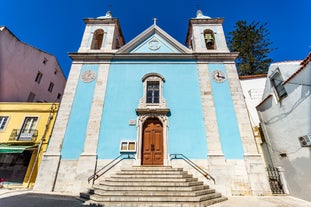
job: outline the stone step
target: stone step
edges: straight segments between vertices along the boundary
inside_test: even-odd
[[[109,176],[112,178],[126,178],[130,179],[135,178],[192,178],[193,176],[186,173],[181,173],[183,174],[116,174]]]
[[[213,193],[204,195],[196,196],[130,196],[122,195],[124,196],[108,195],[109,196],[103,195],[99,195],[95,194],[90,196],[93,201],[100,202],[198,202],[205,201],[211,199],[218,198],[222,197],[220,193]]]
[[[130,168],[124,168],[120,170],[129,171],[183,171],[183,168],[174,168],[170,166],[134,166]]]
[[[169,177],[171,178],[163,177],[143,177],[136,177],[132,178],[122,177],[108,177],[110,178],[105,178],[104,182],[105,181],[114,182],[138,182],[136,183],[145,182],[194,182],[199,180],[196,178],[183,178]]]
[[[128,181],[124,181],[122,182],[105,180],[100,182],[101,185],[113,186],[117,187],[118,186],[122,186],[141,187],[151,187],[149,186],[156,187],[181,187],[192,186],[196,186],[203,185],[203,182],[201,181],[183,182],[165,182],[159,181],[141,182],[137,182],[129,180]]]
[[[114,185],[110,186],[99,184],[101,185],[95,184],[97,185],[94,185],[95,192],[97,188],[98,189],[112,191],[154,191],[188,191],[186,192],[193,191],[201,190],[205,189],[205,186],[201,185],[195,186],[161,186],[163,187],[155,186],[112,186]]]
[[[116,175],[187,175],[188,173],[184,171],[146,171],[142,170],[144,171],[139,170],[135,171],[136,170],[124,170],[117,172]]]
[[[172,207],[204,207],[227,199],[213,189],[211,189],[201,181],[196,178],[194,178],[181,168],[178,168],[154,166],[138,166],[127,169],[122,169],[116,173],[105,178],[93,186],[93,190],[89,191],[89,203],[95,203],[95,205],[100,205],[112,207]]]
[[[135,191],[131,190],[127,191],[111,191],[96,189],[96,194],[99,195],[112,196],[110,195],[119,196],[198,196],[208,194],[215,193],[215,190],[213,189],[207,189],[209,188],[201,190],[193,191]]]
[[[216,198],[201,202],[95,202],[95,203],[91,201],[86,202],[86,204],[90,204],[90,206],[99,206],[102,204],[103,206],[112,207],[204,207],[227,200],[227,198],[225,197],[219,197],[221,198]]]
[[[228,198],[223,196],[220,197],[208,200],[201,202],[201,206],[205,207],[208,206],[218,203],[228,200]]]

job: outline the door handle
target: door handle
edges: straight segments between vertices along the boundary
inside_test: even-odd
[[[154,151],[155,149],[154,144],[151,144],[151,151]]]

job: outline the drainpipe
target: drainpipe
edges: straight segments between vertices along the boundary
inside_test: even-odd
[[[30,183],[35,167],[35,166],[38,161],[39,156],[41,149],[42,146],[44,141],[45,141],[45,137],[49,128],[50,123],[53,118],[53,116],[57,108],[57,106],[53,103],[50,109],[49,116],[47,122],[45,126],[45,129],[41,139],[37,150],[37,154],[33,165],[29,176],[28,179],[27,184],[27,188],[29,188]]]

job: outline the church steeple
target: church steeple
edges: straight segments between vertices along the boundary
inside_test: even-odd
[[[125,44],[118,19],[112,17],[112,12],[108,11],[105,16],[101,16],[96,18],[91,18],[83,19],[86,25],[81,44],[78,52],[92,52],[96,53],[101,52],[114,52]]]
[[[220,52],[229,52],[226,42],[222,25],[224,18],[212,18],[208,16],[203,15],[202,11],[198,9],[196,17],[189,20],[188,32],[186,41],[186,45],[195,52],[213,53],[215,52],[219,53]]]

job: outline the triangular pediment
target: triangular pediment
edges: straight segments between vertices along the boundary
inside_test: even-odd
[[[121,48],[120,49],[117,53],[190,53],[190,50],[184,46],[164,31],[156,25],[153,25],[147,29],[128,43]]]

